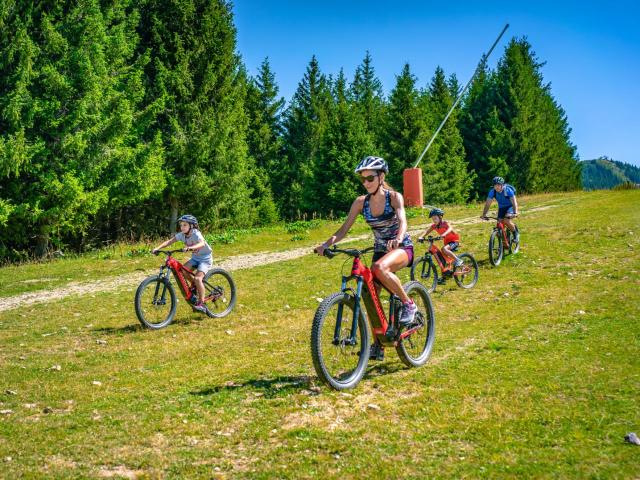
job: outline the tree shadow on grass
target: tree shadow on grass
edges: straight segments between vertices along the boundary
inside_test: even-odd
[[[191,391],[190,394],[197,396],[205,396],[214,395],[223,392],[231,392],[235,391],[246,392],[251,392],[265,398],[273,398],[287,396],[292,393],[299,392],[305,390],[313,394],[319,393],[319,389],[315,384],[315,378],[307,375],[301,375],[297,376],[282,376],[252,379],[242,382],[228,381],[220,385],[216,385],[199,390]]]

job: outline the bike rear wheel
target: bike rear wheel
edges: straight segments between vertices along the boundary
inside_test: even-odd
[[[412,265],[410,277],[412,281],[419,281],[424,283],[430,293],[436,290],[438,278],[436,266],[431,258],[427,256],[424,256],[417,259]]]
[[[454,268],[453,276],[457,284],[462,288],[468,289],[474,287],[478,280],[479,274],[478,264],[472,254],[464,253],[457,256],[463,261],[463,265]]]
[[[147,278],[141,283],[137,289],[134,302],[136,314],[141,324],[145,327],[151,329],[160,329],[165,327],[171,323],[175,316],[177,305],[175,290],[167,278],[155,275]]]
[[[203,280],[205,291],[205,303],[212,316],[217,318],[221,318],[229,314],[234,308],[237,298],[235,284],[230,274],[226,271],[220,268],[215,268],[208,271],[205,275]]]
[[[398,341],[396,348],[399,357],[403,363],[409,367],[418,367],[425,364],[431,355],[435,339],[435,316],[433,307],[428,290],[425,286],[415,280],[404,285],[404,289],[407,294],[415,303],[418,308],[416,316],[416,323],[421,327],[408,337]]]
[[[361,309],[355,324],[355,341],[351,342],[354,315],[355,301],[353,297],[347,294],[340,292],[325,298],[318,308],[314,317],[311,335],[311,351],[314,368],[320,380],[336,390],[341,390],[353,388],[358,384],[365,372],[369,357],[370,336],[368,326],[364,314]]]
[[[491,234],[489,242],[489,257],[490,263],[494,266],[498,266],[502,260],[503,252],[503,244],[501,235],[499,230],[494,230]]]

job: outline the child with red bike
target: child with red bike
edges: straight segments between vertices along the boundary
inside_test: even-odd
[[[460,237],[447,222],[443,220],[444,212],[441,208],[433,208],[429,214],[433,223],[422,235],[417,238],[421,241],[432,231],[436,231],[440,237],[442,237],[444,246],[443,246],[442,250],[445,256],[454,261],[454,266],[459,266],[463,265],[463,261],[453,253],[459,248]]]
[[[196,271],[194,278],[194,282],[198,296],[198,302],[191,307],[196,311],[205,314],[209,314],[207,307],[204,303],[205,295],[205,290],[203,280],[204,276],[212,267],[212,250],[199,229],[198,221],[195,216],[187,214],[180,217],[178,221],[181,230],[175,236],[156,247],[152,252],[155,256],[163,248],[179,241],[185,244],[183,251],[190,251],[194,252],[189,260],[183,265],[191,271]]]

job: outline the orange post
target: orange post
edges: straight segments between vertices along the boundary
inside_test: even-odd
[[[403,171],[403,189],[405,205],[409,207],[423,207],[423,195],[422,172],[421,168],[410,168]]]

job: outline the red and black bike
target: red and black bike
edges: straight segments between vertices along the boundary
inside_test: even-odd
[[[440,271],[440,278],[444,279],[447,276],[452,276],[459,287],[467,289],[472,288],[477,283],[479,275],[478,265],[474,257],[469,253],[463,253],[456,255],[463,261],[462,265],[455,266],[452,258],[446,257],[439,247],[433,244],[437,240],[441,240],[443,237],[428,237],[424,239],[419,239],[420,244],[427,240],[429,243],[429,247],[425,255],[415,260],[411,268],[411,280],[416,280],[423,281],[427,286],[430,293],[435,290],[439,281],[438,268]]]
[[[173,253],[185,251],[184,250],[157,251],[167,256],[165,263],[161,266],[159,274],[148,277],[139,285],[135,295],[135,310],[138,318],[143,326],[152,329],[159,329],[167,326],[173,321],[177,307],[177,300],[175,290],[170,281],[172,273],[185,300],[190,304],[195,304],[198,300],[197,292],[194,283],[194,274],[173,257]],[[236,302],[236,288],[230,273],[220,268],[213,268],[206,273],[203,280],[205,291],[204,303],[207,308],[209,316],[219,318],[226,316],[232,311]]]
[[[494,266],[498,266],[502,261],[505,251],[509,251],[512,255],[519,251],[520,241],[516,242],[514,233],[510,229],[506,227],[503,220],[493,216],[486,216],[482,219],[489,220],[496,220],[497,222],[490,236],[488,247],[490,263]],[[511,214],[506,216],[513,219],[516,215]]]
[[[372,339],[384,346],[393,346],[404,364],[410,367],[417,367],[425,364],[430,356],[435,341],[435,315],[428,291],[420,282],[412,281],[404,285],[405,292],[417,305],[418,311],[412,324],[399,328],[398,322],[402,305],[399,297],[390,293],[388,317],[386,316],[378,293],[383,286],[375,279],[371,270],[361,260],[362,255],[372,251],[373,247],[362,250],[352,249],[340,249],[335,246],[323,251],[326,257],[331,258],[340,253],[353,257],[351,275],[343,276],[341,291],[330,295],[321,302],[314,317],[311,334],[311,351],[314,367],[320,379],[334,389],[341,390],[355,387],[364,375],[368,364]],[[356,285],[348,286],[354,280]]]

